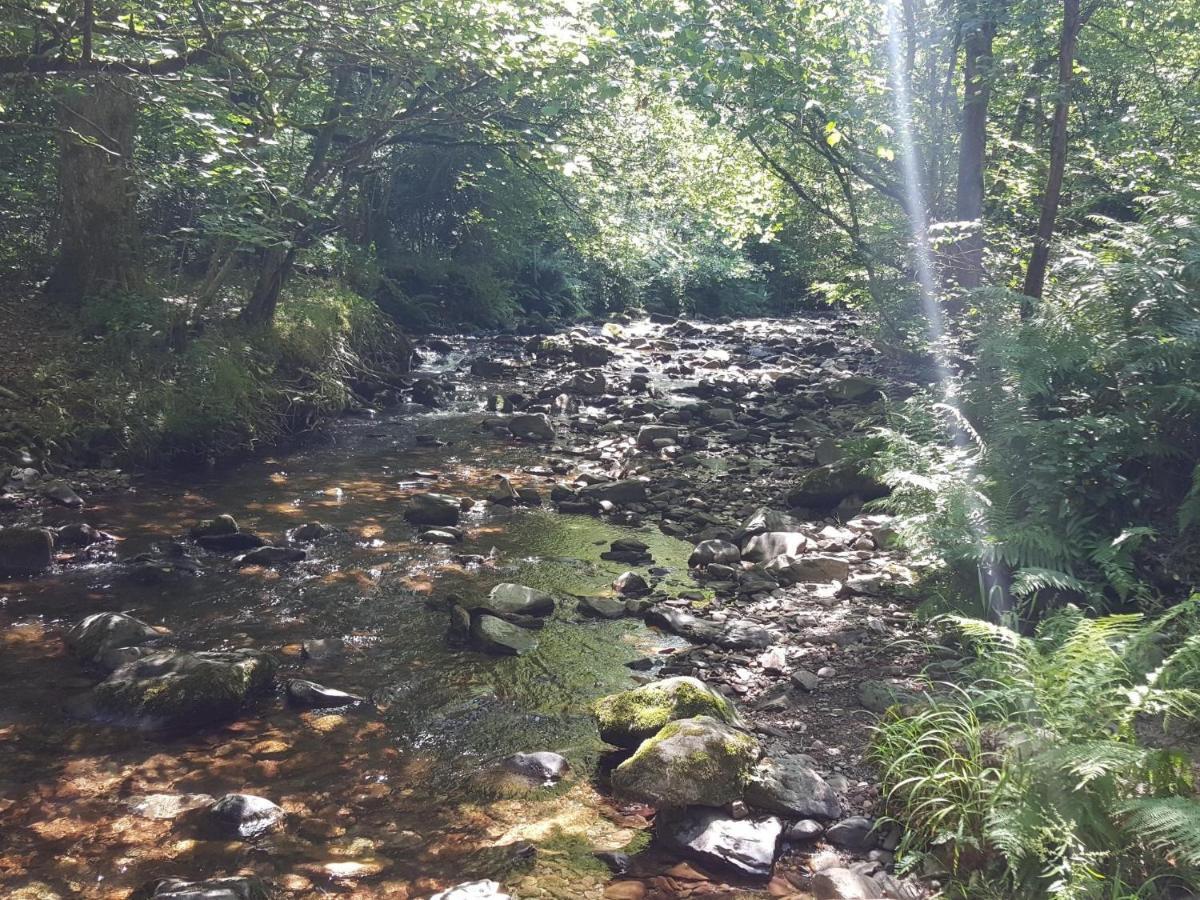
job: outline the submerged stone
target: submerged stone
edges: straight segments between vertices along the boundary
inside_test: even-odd
[[[235,793],[225,795],[215,802],[210,809],[211,815],[221,828],[243,839],[255,838],[272,830],[282,823],[285,817],[284,810],[271,801],[255,795]]]
[[[473,616],[470,632],[471,636],[485,651],[505,655],[520,655],[536,650],[538,643],[536,637],[529,631],[495,616],[486,614]]]

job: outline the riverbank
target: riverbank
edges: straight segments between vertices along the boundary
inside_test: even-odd
[[[873,774],[864,757],[874,713],[897,698],[922,664],[910,590],[916,574],[889,550],[887,521],[858,510],[875,489],[837,461],[870,428],[880,390],[903,391],[903,380],[840,319],[726,324],[646,323],[539,338],[431,341],[413,382],[428,406],[340,424],[327,444],[181,479],[136,477],[128,488],[82,496],[85,507],[31,506],[7,514],[9,521],[59,526],[83,520],[122,539],[59,552],[50,575],[2,585],[7,682],[36,683],[6,709],[6,834],[14,835],[0,878],[15,888],[119,897],[154,877],[256,874],[288,896],[424,897],[464,876],[497,879],[516,897],[806,896],[820,870],[859,868],[842,879],[886,874],[891,854],[854,819],[881,811]],[[769,877],[738,876],[727,860],[660,840],[645,850],[654,810],[608,793],[608,757],[587,711],[596,697],[674,675],[694,675],[732,699],[767,758],[813,772],[831,791],[814,815],[775,812],[785,836],[772,841]],[[63,718],[63,698],[92,689],[96,678],[63,653],[59,634],[84,613],[123,609],[169,631],[172,647],[264,649],[280,662],[279,684],[298,675],[370,700],[349,710],[299,712],[278,693],[254,702],[237,721],[165,742]],[[557,604],[530,653],[497,659],[448,638],[448,605],[485,594],[497,583],[518,583],[555,595]],[[146,797],[218,796],[233,790],[269,797],[287,813],[287,826],[264,841],[219,841],[193,831],[186,817],[144,815]],[[511,752],[559,752],[572,773],[547,795],[490,800],[469,777]],[[304,548],[305,558],[278,565],[239,565],[184,538],[190,526],[219,512],[276,545]],[[430,544],[401,514],[429,492],[469,498],[450,544]],[[316,543],[296,542],[296,528],[314,518],[328,530]],[[728,821],[764,822],[754,804],[728,809]],[[703,542],[729,542],[737,554],[706,558]],[[341,647],[334,658],[319,659],[314,640]],[[110,866],[116,845],[123,861],[119,878]],[[876,889],[901,890],[882,876]]]

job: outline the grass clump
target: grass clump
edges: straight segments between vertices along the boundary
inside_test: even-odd
[[[871,756],[882,769],[888,811],[907,828],[901,851],[905,866],[945,871],[968,879],[954,886],[957,896],[1018,896],[1034,898],[1166,897],[1172,888],[1200,886],[1200,804],[1194,797],[1193,761],[1178,731],[1200,719],[1200,601],[1194,599],[1152,622],[1134,614],[1089,618],[1073,608],[1048,616],[1031,638],[982,621],[952,617],[944,620],[974,658],[963,674],[966,687],[951,686],[926,707],[907,713],[893,708],[876,730]]]

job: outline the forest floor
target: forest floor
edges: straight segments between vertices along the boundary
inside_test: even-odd
[[[884,808],[867,751],[876,715],[917,688],[927,635],[917,613],[920,567],[892,550],[889,517],[861,509],[878,488],[847,463],[853,444],[879,422],[881,392],[904,394],[914,385],[841,318],[726,323],[638,322],[542,337],[428,340],[416,372],[395,382],[424,405],[348,420],[329,444],[187,476],[139,476],[117,495],[75,481],[86,506],[59,509],[36,490],[8,485],[6,522],[61,527],[84,521],[121,539],[60,551],[48,576],[0,583],[0,623],[10,654],[0,673],[10,683],[35,682],[0,709],[6,743],[0,775],[12,801],[0,809],[0,884],[55,896],[124,897],[150,875],[258,875],[288,896],[425,897],[458,874],[495,878],[516,898],[595,898],[918,896],[919,886],[892,878],[894,833],[867,830]],[[189,647],[255,646],[280,656],[285,669],[371,697],[355,716],[297,714],[280,696],[236,723],[162,746],[63,718],[60,695],[92,683],[62,657],[60,632],[81,615],[99,609],[133,611]],[[673,675],[693,675],[732,699],[783,787],[712,814],[708,843],[648,806],[611,797],[607,777],[615,758],[571,755],[586,737],[574,729],[595,694]],[[529,584],[564,597],[533,654],[494,662],[446,641],[446,598],[483,591],[500,579]],[[562,751],[575,769],[568,793],[516,807],[435,799],[430,766],[474,758],[473,739],[495,751]],[[167,814],[148,822],[129,812],[139,798],[198,797],[232,789],[272,797],[289,813],[284,838],[213,841]],[[183,538],[190,522],[222,511],[304,560],[248,567]],[[436,491],[469,498],[455,546],[436,544],[397,515],[432,483]],[[562,825],[576,809],[593,809],[582,832],[613,872],[579,862],[561,849]],[[299,651],[314,634],[357,648],[337,664],[315,664]],[[739,561],[686,564],[689,548],[706,541],[733,542]],[[318,515],[333,538],[300,546],[293,527]],[[610,623],[582,615],[588,596],[601,596],[619,619]],[[481,708],[461,680],[463,671],[490,679]],[[655,829],[650,849],[618,854],[632,832]],[[388,604],[398,595],[430,598],[395,618]],[[643,593],[614,577],[626,569],[649,583]],[[510,851],[502,866],[480,863],[498,843]],[[121,875],[109,871],[115,841],[123,854]],[[769,874],[748,876],[746,858]]]

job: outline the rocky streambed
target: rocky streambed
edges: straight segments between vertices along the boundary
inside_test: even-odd
[[[0,705],[0,886],[12,897],[577,897],[640,898],[700,896],[920,897],[922,887],[891,875],[897,829],[875,826],[881,798],[864,754],[875,714],[909,698],[910,678],[924,664],[915,642],[913,569],[892,552],[888,517],[861,511],[883,488],[859,472],[846,447],[869,430],[881,396],[911,389],[843,319],[711,323],[642,320],[546,336],[429,340],[415,373],[362,393],[379,407],[342,422],[327,439],[289,453],[179,478],[93,473],[54,478],[18,465],[0,498],[0,673],[9,689]]]

